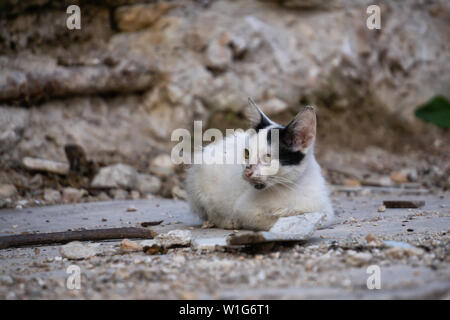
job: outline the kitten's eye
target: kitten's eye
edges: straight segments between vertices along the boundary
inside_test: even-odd
[[[245,152],[245,159],[247,159],[248,161],[249,157],[249,151],[246,147]]]
[[[264,161],[267,163],[270,163],[271,159],[271,155],[270,154],[266,154],[264,157]]]

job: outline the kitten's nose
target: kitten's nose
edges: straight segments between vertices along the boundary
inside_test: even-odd
[[[260,190],[265,188],[266,185],[262,183],[254,185],[255,189],[256,189]]]
[[[244,172],[244,173],[247,177],[251,177],[253,175],[253,171],[251,170],[247,170],[247,168]]]

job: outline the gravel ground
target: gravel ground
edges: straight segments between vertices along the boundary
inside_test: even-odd
[[[121,250],[119,241],[84,244],[95,248],[97,254],[91,258],[76,261],[61,257],[59,246],[44,246],[0,250],[0,299],[241,299],[268,298],[315,299],[319,298],[348,299],[372,298],[381,299],[450,298],[450,258],[449,254],[450,204],[449,193],[412,195],[373,192],[369,188],[357,191],[334,192],[333,199],[338,216],[337,224],[331,228],[316,231],[310,240],[299,243],[275,243],[223,248],[212,251],[198,250],[188,247],[169,249],[165,254],[149,255],[142,251],[128,252]],[[110,227],[135,226],[144,221],[164,220],[161,225],[150,227],[160,234],[174,229],[190,230],[194,239],[225,236],[236,231],[200,228],[201,222],[189,214],[187,204],[182,201],[155,198],[147,200],[101,202],[0,211],[0,235],[19,234],[25,232],[45,232]],[[425,206],[419,209],[380,209],[383,200],[416,199],[425,200]],[[81,273],[81,290],[67,289],[67,268],[72,265],[80,266]],[[380,289],[369,290],[367,286],[368,274],[367,269],[371,264],[380,267]],[[126,211],[133,206],[137,211]],[[385,242],[394,240],[401,243]]]

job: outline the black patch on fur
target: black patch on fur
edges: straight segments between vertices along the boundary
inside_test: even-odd
[[[266,118],[261,115],[261,119],[257,126],[254,129],[257,131],[255,132],[260,132],[258,131],[267,127],[271,124]]]
[[[306,155],[300,151],[293,151],[291,147],[292,138],[290,136],[291,132],[284,127],[280,128],[275,128],[268,130],[267,137],[267,141],[270,146],[271,144],[271,130],[279,130],[279,156],[280,164],[285,166],[292,165],[299,165],[302,160]]]

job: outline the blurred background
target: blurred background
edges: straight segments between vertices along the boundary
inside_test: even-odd
[[[445,0],[367,1],[363,0],[195,1],[160,1],[114,0],[98,1],[0,0],[0,207],[20,207],[48,204],[116,199],[132,199],[152,197],[184,198],[183,178],[184,168],[175,166],[170,162],[171,132],[177,128],[192,129],[194,120],[204,120],[204,128],[245,128],[242,111],[251,96],[275,120],[285,124],[305,105],[314,105],[318,111],[318,128],[317,157],[330,184],[356,189],[362,186],[440,190],[450,189],[450,63],[450,2]],[[368,30],[366,8],[375,3],[381,8],[381,30]],[[81,8],[81,29],[68,29],[66,8],[75,3]]]

